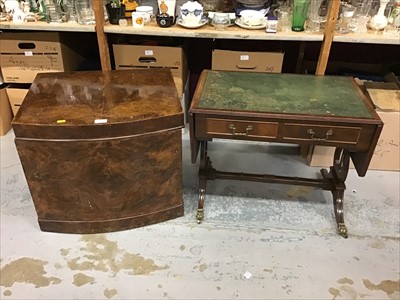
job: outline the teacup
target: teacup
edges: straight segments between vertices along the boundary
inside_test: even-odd
[[[132,12],[132,24],[133,28],[143,28],[144,24],[144,15],[146,15],[142,12]]]
[[[264,23],[266,19],[265,16],[264,12],[260,11],[252,10],[244,10],[240,12],[240,20],[241,20],[243,24],[250,26],[256,26]]]
[[[136,12],[140,12],[144,13],[144,20],[145,24],[148,24],[151,20],[153,17],[153,7],[151,6],[137,6],[136,8]]]
[[[180,7],[182,23],[190,25],[193,24],[198,24],[200,23],[203,16],[203,7],[199,2],[195,1],[189,1],[185,3]]]
[[[214,19],[213,18],[215,14],[220,14],[218,15],[224,14],[228,15],[229,19],[232,21],[233,19],[233,22],[236,18],[236,13],[226,13],[212,12],[208,12],[208,16],[210,19]]]

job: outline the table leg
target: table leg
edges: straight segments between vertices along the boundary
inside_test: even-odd
[[[206,191],[207,179],[215,179],[215,174],[216,170],[212,166],[210,158],[207,155],[207,142],[203,140],[200,144],[200,156],[199,173],[198,172],[199,179],[199,194],[197,214],[196,213],[197,223],[200,224],[204,217],[204,206]]]
[[[198,178],[199,176],[199,190],[198,207],[196,216],[197,220],[197,222],[199,225],[202,221],[204,217],[204,204],[206,191],[207,177],[206,171],[207,167],[207,159],[208,161],[207,152],[207,143],[203,141],[204,142],[200,142],[200,160]]]
[[[348,236],[347,229],[345,225],[344,218],[343,210],[344,192],[346,187],[345,184],[349,168],[350,156],[349,152],[347,150],[340,148],[336,148],[334,155],[333,165],[328,173],[326,169],[322,169],[321,172],[324,178],[332,182],[330,189],[333,196],[333,200],[335,216],[338,228],[339,234],[345,238],[349,237]]]

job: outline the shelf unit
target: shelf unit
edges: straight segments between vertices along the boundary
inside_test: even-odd
[[[390,35],[386,35],[381,32],[379,34],[375,33],[355,34],[336,34],[333,38],[333,42],[352,43],[376,44],[399,45],[400,45],[400,36]]]
[[[9,21],[2,21],[0,24],[0,29],[5,30],[24,30],[47,31],[53,31],[76,32],[95,32],[95,25],[80,25],[76,23],[48,23],[40,21],[36,22],[29,22],[17,23]]]
[[[111,70],[111,64],[107,34],[145,35],[152,36],[166,36],[173,37],[194,38],[248,40],[273,41],[299,41],[301,44],[299,56],[301,56],[306,42],[321,42],[321,46],[317,63],[316,75],[324,75],[327,65],[332,43],[358,43],[371,44],[394,45],[400,45],[400,37],[380,34],[374,34],[370,33],[358,35],[356,34],[333,34],[340,5],[340,0],[330,0],[327,21],[324,33],[317,34],[313,34],[302,32],[279,32],[275,34],[268,34],[263,30],[248,30],[233,26],[223,31],[218,31],[208,25],[195,30],[183,28],[178,25],[167,28],[161,28],[154,24],[148,24],[144,28],[138,29],[133,28],[130,23],[125,28],[117,25],[105,24],[104,19],[104,12],[102,1],[93,0],[96,20],[96,25],[81,25],[74,23],[62,23],[58,24],[42,22],[23,23],[5,22],[0,22],[0,30],[25,30],[48,31],[92,32],[96,33],[102,70]]]
[[[253,31],[240,29],[233,27],[229,28],[225,31],[218,32],[212,28],[194,30],[190,30],[181,28],[177,25],[172,28],[166,30],[157,26],[148,26],[143,29],[136,30],[131,27],[120,27],[116,25],[104,25],[104,8],[100,1],[93,0],[96,23],[96,30],[98,38],[102,70],[111,70],[111,66],[109,50],[106,34],[111,33],[159,35],[165,35],[181,37],[188,37],[220,39],[242,39],[265,40],[308,41],[322,41],[322,44],[316,72],[317,75],[323,75],[325,71],[329,55],[329,51],[333,38],[333,33],[337,15],[339,10],[340,4],[340,0],[333,0],[329,2],[328,17],[324,34],[289,33],[267,34],[263,30]],[[304,49],[304,43],[300,50],[299,57]]]
[[[220,31],[216,30],[211,26],[205,26],[194,30],[181,27],[178,25],[167,28],[160,28],[156,23],[150,23],[140,29],[133,28],[130,23],[127,27],[123,27],[116,25],[110,25],[108,24],[104,26],[104,33],[127,34],[141,35],[164,36],[169,36],[189,38],[200,38],[223,39],[255,40],[264,40],[269,41],[273,40],[292,41],[323,41],[323,34],[313,34],[289,32],[285,33],[279,32],[275,34],[268,34],[263,30],[245,30],[235,26],[228,27],[226,30]]]

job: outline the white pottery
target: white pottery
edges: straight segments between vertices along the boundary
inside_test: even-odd
[[[231,21],[229,15],[230,14],[222,13],[214,13],[213,16],[211,23],[217,30],[223,30],[228,27],[231,23]]]
[[[254,26],[259,25],[264,23],[266,19],[263,11],[249,10],[242,10],[240,13],[240,19],[243,24],[250,26]]]
[[[137,12],[143,12],[144,14],[144,18],[145,24],[148,24],[150,22],[154,15],[153,11],[153,7],[151,6],[137,6],[136,9]]]
[[[388,20],[386,16],[384,14],[386,7],[389,1],[390,0],[381,0],[379,9],[376,15],[372,17],[370,21],[369,26],[372,30],[379,31],[385,29],[385,28],[388,24]]]
[[[199,2],[195,1],[189,1],[180,6],[181,18],[183,23],[186,24],[197,24],[201,23],[201,20],[203,16],[203,7]]]

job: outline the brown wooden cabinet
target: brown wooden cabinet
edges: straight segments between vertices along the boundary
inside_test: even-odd
[[[182,174],[182,140],[183,114],[171,73],[166,70],[116,70],[38,74],[13,122],[15,141],[36,210],[40,227],[44,231],[79,233],[96,233],[128,229],[156,223],[183,215]]]

